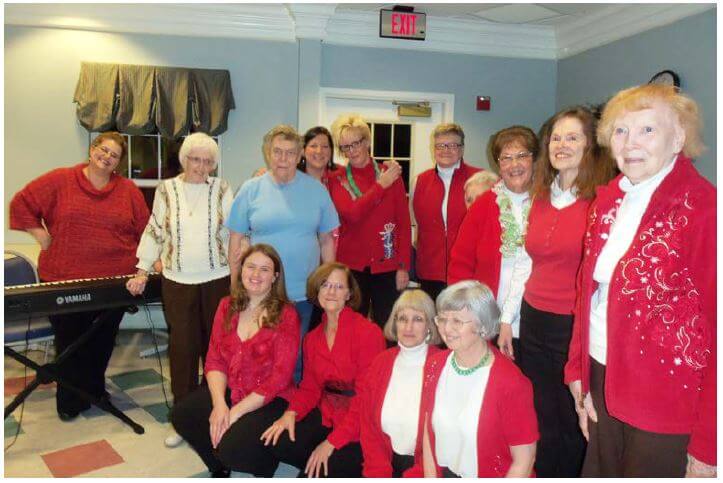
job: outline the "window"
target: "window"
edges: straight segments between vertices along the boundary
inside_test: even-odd
[[[412,141],[412,125],[407,123],[373,122],[368,123],[371,133],[372,144],[371,147],[372,157],[378,161],[383,161],[393,159],[399,163],[402,169],[402,176],[406,192],[409,194],[411,161],[412,155],[411,151]]]

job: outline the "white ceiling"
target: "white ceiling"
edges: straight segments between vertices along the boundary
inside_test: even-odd
[[[326,43],[370,47],[424,50],[493,56],[550,59],[560,59],[713,8],[715,4],[687,4],[499,3],[414,3],[415,11],[427,13],[427,38],[424,42],[379,38],[379,8],[391,8],[396,4],[366,3],[344,3],[194,4],[190,3],[178,4],[99,4],[95,3],[75,4],[4,4],[4,19],[6,25],[21,25],[102,31],[209,37],[250,38],[291,42],[301,39],[318,39]]]

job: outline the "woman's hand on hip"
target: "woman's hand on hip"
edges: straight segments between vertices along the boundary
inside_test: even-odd
[[[588,418],[597,424],[598,419],[591,394],[588,392],[583,399],[581,381],[577,380],[569,384],[570,391],[575,402],[575,407],[578,417],[580,428],[587,442],[589,439]]]
[[[278,419],[262,434],[260,438],[267,447],[269,444],[276,445],[280,436],[282,435],[284,431],[288,430],[289,434],[289,439],[293,442],[295,442],[295,431],[296,411],[287,411]]]

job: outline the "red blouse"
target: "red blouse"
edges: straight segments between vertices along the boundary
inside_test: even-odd
[[[303,343],[303,355],[304,369],[302,381],[290,401],[288,410],[297,412],[296,420],[300,421],[313,409],[318,406],[322,417],[322,425],[333,428],[327,439],[337,450],[348,443],[359,439],[358,397],[354,396],[337,394],[342,391],[354,392],[358,391],[357,382],[376,355],[384,350],[386,346],[381,329],[376,325],[349,307],[345,307],[340,314],[333,347],[329,349],[324,331],[327,323],[326,314],[323,315],[321,324],[307,334]]]
[[[52,238],[49,248],[40,252],[38,266],[40,278],[45,281],[52,281],[134,274],[137,261],[136,248],[150,215],[142,194],[132,181],[114,174],[104,188],[96,189],[81,171],[88,163],[81,163],[73,167],[55,169],[32,181],[14,196],[10,204],[10,229],[23,230],[42,227],[43,222]]]
[[[262,395],[266,404],[277,396],[289,400],[293,390],[293,373],[298,351],[300,335],[300,324],[298,314],[292,304],[287,304],[282,310],[278,326],[272,329],[263,327],[249,339],[243,341],[237,336],[238,314],[231,317],[230,330],[225,330],[223,326],[226,315],[230,309],[230,296],[223,298],[219,304],[214,320],[204,372],[217,371],[224,373],[227,377],[227,384],[231,391],[231,400],[234,405],[252,392]]]

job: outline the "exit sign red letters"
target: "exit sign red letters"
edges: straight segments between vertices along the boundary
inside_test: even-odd
[[[380,37],[417,40],[424,40],[426,36],[426,14],[394,10],[380,10]]]

